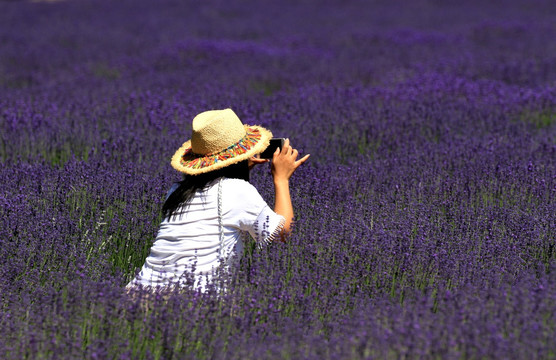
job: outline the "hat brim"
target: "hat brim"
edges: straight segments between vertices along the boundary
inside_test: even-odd
[[[238,142],[223,150],[213,154],[201,155],[193,153],[191,146],[191,139],[184,143],[175,153],[172,158],[171,163],[172,167],[178,171],[190,175],[197,175],[220,169],[225,167],[248,159],[264,151],[269,145],[272,134],[270,131],[260,126],[252,125],[244,125],[247,134]]]

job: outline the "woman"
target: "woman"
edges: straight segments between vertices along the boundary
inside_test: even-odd
[[[128,289],[143,287],[164,288],[175,285],[185,285],[188,278],[193,278],[194,287],[204,291],[221,264],[228,268],[239,259],[243,251],[243,243],[247,233],[261,246],[279,239],[283,240],[290,231],[294,215],[289,190],[289,180],[294,171],[309,158],[309,154],[298,160],[298,152],[286,140],[282,149],[277,149],[272,158],[271,167],[275,191],[275,205],[272,211],[255,188],[248,182],[250,168],[268,161],[257,157],[268,146],[273,133],[263,127],[243,125],[232,109],[204,111],[193,119],[191,140],[185,142],[174,155],[171,162],[172,167],[185,174],[184,179],[171,188],[162,209],[164,217],[151,251],[138,275],[127,285]]]

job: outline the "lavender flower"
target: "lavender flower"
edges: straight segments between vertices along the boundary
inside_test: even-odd
[[[362,1],[238,2],[120,1],[86,0],[77,2],[5,2],[0,5],[0,351],[4,358],[111,358],[134,359],[231,358],[371,359],[376,358],[554,358],[556,353],[556,128],[555,5],[549,0],[438,4],[424,1],[371,3]],[[195,114],[210,108],[232,107],[244,122],[264,125],[313,157],[290,181],[297,219],[289,241],[260,248],[248,243],[242,261],[232,273],[223,273],[206,294],[189,287],[156,294],[146,291],[127,293],[123,287],[142,265],[157,231],[164,194],[179,176],[169,167],[169,156],[191,134],[190,121]],[[270,204],[274,187],[267,168],[255,168],[250,180]]]

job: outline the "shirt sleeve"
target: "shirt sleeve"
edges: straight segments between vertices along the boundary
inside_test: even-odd
[[[255,221],[252,230],[248,230],[259,246],[267,245],[278,238],[285,225],[285,219],[283,216],[276,214],[267,204],[263,209]]]
[[[227,216],[231,226],[238,228],[243,231],[247,231],[260,246],[266,245],[277,238],[285,225],[285,221],[284,217],[275,213],[267,204],[254,186],[244,180],[232,179],[227,179],[226,186],[223,190],[226,195],[225,207]]]

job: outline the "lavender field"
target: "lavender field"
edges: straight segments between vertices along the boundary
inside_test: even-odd
[[[551,0],[468,1],[304,0],[263,1],[245,0],[70,0],[52,2],[0,1],[0,358],[14,359],[556,359],[556,3]],[[170,167],[171,155],[191,134],[190,121],[200,111],[231,107],[245,123],[266,126],[312,158],[294,174],[291,184],[297,225],[287,244],[277,243],[262,249],[249,246],[224,292],[197,293],[189,288],[163,297],[129,296],[123,289],[143,263],[156,234],[165,193],[182,176]],[[273,184],[268,166],[253,171],[250,179],[270,205],[273,201]]]

